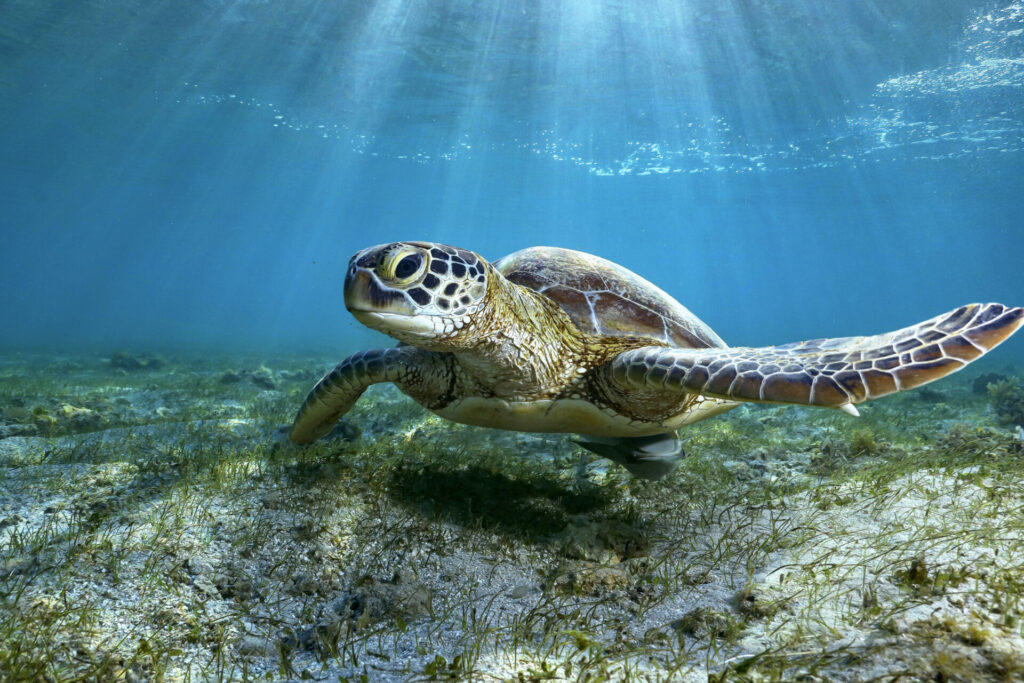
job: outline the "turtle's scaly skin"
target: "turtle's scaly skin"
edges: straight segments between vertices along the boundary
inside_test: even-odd
[[[729,348],[698,318],[655,286],[627,270],[597,257],[564,249],[536,247],[507,256],[492,265],[472,252],[438,244],[409,242],[367,248],[351,259],[345,287],[345,304],[358,320],[405,343],[397,348],[360,352],[345,360],[313,388],[296,417],[290,438],[303,444],[325,434],[370,384],[389,381],[441,417],[469,424],[527,431],[569,432],[628,441],[626,466],[637,465],[630,452],[655,460],[673,454],[671,445],[649,438],[732,408],[743,400],[837,407],[856,414],[853,404],[932,381],[962,367],[1007,338],[1024,323],[1024,309],[974,304],[901,331],[874,336],[825,339],[765,348]]]
[[[436,394],[440,384],[432,379],[436,376],[443,376],[444,368],[436,367],[437,359],[413,347],[402,346],[393,348],[362,351],[349,356],[321,379],[308,394],[296,418],[290,438],[297,443],[308,443],[329,433],[339,419],[350,410],[356,401],[370,385],[385,382],[393,382],[401,386],[429,390],[428,395]]]
[[[995,304],[971,304],[899,331],[874,336],[822,339],[765,348],[730,348],[717,350],[667,349],[655,346],[626,352],[614,359],[609,370],[610,381],[624,395],[636,389],[654,386],[731,400],[788,403],[833,407],[854,404],[925,384],[960,369],[1001,343],[1021,325],[1024,309]]]

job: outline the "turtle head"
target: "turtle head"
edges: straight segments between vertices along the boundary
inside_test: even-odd
[[[472,337],[478,326],[474,322],[474,316],[483,308],[488,288],[488,278],[498,276],[486,261],[472,252],[444,245],[420,242],[398,242],[364,249],[351,258],[345,280],[344,293],[346,308],[363,324],[409,344],[433,350],[450,350]]]

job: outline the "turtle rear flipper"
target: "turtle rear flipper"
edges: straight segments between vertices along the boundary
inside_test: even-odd
[[[670,433],[636,437],[618,437],[582,436],[575,443],[600,456],[611,460],[625,467],[634,477],[651,480],[659,479],[668,474],[675,468],[685,455],[682,448],[682,443],[673,432]]]
[[[691,349],[645,347],[620,354],[608,366],[610,383],[626,392],[631,388],[661,388],[732,400],[799,404],[843,408],[856,415],[851,405],[931,382],[964,367],[1009,337],[1024,323],[1024,308],[990,304],[971,304],[911,327],[876,336],[821,339],[761,348],[723,348]]]

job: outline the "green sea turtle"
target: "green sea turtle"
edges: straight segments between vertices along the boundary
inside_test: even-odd
[[[490,263],[473,252],[435,243],[401,242],[367,248],[351,258],[344,286],[345,305],[360,323],[398,339],[399,346],[358,352],[341,362],[313,388],[297,414],[290,436],[293,442],[308,443],[329,432],[369,385],[387,381],[442,418],[466,424],[522,431],[576,433],[588,449],[625,465],[636,477],[655,478],[671,470],[682,455],[676,429],[751,401],[832,407],[857,416],[855,404],[927,383],[962,368],[1010,336],[1024,321],[1024,308],[974,303],[907,328],[875,336],[823,339],[759,348],[729,347],[706,324],[656,286],[624,268],[597,256],[561,248],[532,247]]]

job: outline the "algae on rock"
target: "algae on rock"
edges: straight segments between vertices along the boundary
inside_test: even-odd
[[[1014,376],[987,385],[989,400],[999,422],[1006,425],[1024,425],[1024,388]]]

